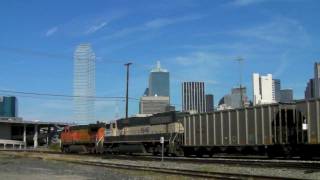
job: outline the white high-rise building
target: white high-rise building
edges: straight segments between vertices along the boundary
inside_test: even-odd
[[[257,73],[254,73],[253,76],[253,99],[254,105],[263,104],[268,104],[276,102],[273,99],[273,83],[272,74],[268,74],[265,76],[261,76]]]
[[[84,124],[95,123],[94,107],[95,103],[95,97],[94,99],[95,93],[95,55],[92,49],[90,44],[81,44],[77,46],[77,47],[74,53],[74,74],[73,89],[74,99],[73,97],[74,103],[74,119],[75,123],[80,124]]]

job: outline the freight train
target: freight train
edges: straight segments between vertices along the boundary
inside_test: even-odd
[[[151,153],[155,155],[161,153],[160,137],[164,137],[164,154],[167,155],[189,156],[193,155],[200,156],[206,155],[211,156],[217,153],[263,154],[271,157],[278,156],[294,156],[311,157],[320,155],[320,99],[316,99],[307,101],[303,100],[292,103],[278,103],[231,110],[218,111],[207,113],[192,114],[179,112],[170,112],[155,114],[148,117],[131,117],[127,119],[120,119],[104,125],[100,125],[101,130],[94,135],[96,129],[92,130],[90,125],[82,127],[89,129],[86,131],[91,132],[92,141],[70,142],[72,141],[65,142],[66,138],[62,138],[62,145],[63,149],[67,148],[74,143],[79,145],[86,146],[88,150],[109,153]],[[77,131],[78,126],[65,128],[67,132]]]

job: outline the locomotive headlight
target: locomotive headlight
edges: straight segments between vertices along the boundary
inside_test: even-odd
[[[304,123],[302,125],[302,129],[305,130],[309,129],[308,128],[308,124]]]

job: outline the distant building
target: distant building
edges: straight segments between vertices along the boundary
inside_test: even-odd
[[[320,96],[320,63],[316,62],[314,65],[314,98],[319,98]]]
[[[280,91],[281,97],[280,102],[288,103],[293,101],[293,90],[291,89],[283,89]]]
[[[159,61],[158,60],[156,68],[152,69],[151,73],[150,71],[149,81],[148,96],[156,96],[154,95],[161,96],[170,96],[169,73],[166,69],[162,69]]]
[[[73,81],[74,109],[74,119],[76,123],[80,124],[84,124],[95,123],[94,108],[95,101],[94,101],[95,91],[95,55],[92,49],[90,44],[81,44],[77,46],[77,47],[74,53],[74,77]]]
[[[148,88],[146,88],[142,98],[140,98],[139,112],[141,115],[146,114],[154,114],[163,112],[170,111],[175,108],[172,106],[170,106],[170,100],[169,73],[166,69],[162,69],[159,61],[158,60],[156,68],[152,69],[149,76],[149,81]]]
[[[144,93],[143,96],[149,96],[149,88],[146,88]]]
[[[307,82],[307,86],[305,90],[305,99],[310,99],[314,98],[314,79],[310,79],[308,83]]]
[[[273,99],[273,82],[272,75],[270,74],[265,75],[267,76],[260,76],[259,74],[255,73],[253,75],[253,101],[254,105],[261,104],[267,104],[276,102]]]
[[[280,79],[273,79],[272,84],[273,82],[272,87],[272,95],[273,101],[278,102],[279,102],[281,98],[280,96],[281,96],[280,92],[281,88],[281,83]]]
[[[248,98],[246,94],[246,87],[242,87],[240,92],[240,88],[234,88],[231,90],[231,94],[229,94],[225,95],[222,99],[220,99],[218,106],[218,110],[233,109],[240,108],[244,106],[245,107],[249,106]],[[242,102],[241,99],[241,90],[242,92]]]
[[[207,111],[206,110],[206,106],[205,89],[204,82],[183,82],[182,85],[182,110],[186,112],[199,112],[199,113]]]
[[[211,94],[206,94],[206,112],[213,112],[214,110],[214,96]]]
[[[17,98],[13,96],[0,96],[0,117],[17,117],[18,115],[18,105]]]
[[[168,96],[142,96],[140,100],[140,114],[154,114],[158,113],[165,112],[167,111],[169,106],[170,106],[170,101]]]

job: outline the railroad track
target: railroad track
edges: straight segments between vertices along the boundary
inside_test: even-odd
[[[289,178],[270,176],[261,175],[247,174],[230,173],[218,172],[213,172],[197,170],[184,169],[180,168],[168,168],[163,164],[160,166],[155,167],[155,166],[134,165],[130,164],[126,164],[111,162],[99,162],[99,160],[85,160],[81,158],[73,159],[75,158],[68,158],[72,156],[65,155],[67,158],[64,158],[57,156],[42,156],[45,154],[63,154],[56,152],[49,152],[37,151],[33,150],[31,151],[23,151],[23,152],[27,152],[37,154],[33,156],[26,156],[32,158],[38,158],[46,160],[51,160],[70,163],[77,164],[92,166],[102,167],[116,169],[121,169],[137,171],[145,171],[157,173],[184,176],[197,178],[214,179],[263,179],[267,180],[272,179],[296,179],[294,178]],[[21,152],[23,150],[18,150],[15,152]],[[24,156],[18,154],[15,156]]]
[[[187,169],[177,169],[162,167],[161,168],[157,167],[140,166],[136,165],[114,164],[116,163],[104,163],[85,161],[81,161],[83,162],[71,162],[69,163],[74,163],[86,165],[96,166],[110,168],[121,169],[132,170],[147,171],[166,174],[179,175],[192,177],[203,178],[227,179],[266,179],[264,180],[273,179],[296,179],[294,178],[289,178],[269,176],[258,175],[240,174],[229,173],[215,172],[209,172],[199,171]]]
[[[249,166],[272,167],[287,168],[306,169],[316,171],[320,171],[320,160],[310,160],[284,159],[274,159],[258,158],[254,159],[251,157],[243,157],[239,158],[229,157],[219,157],[205,158],[183,157],[164,157],[164,161],[176,162],[180,162],[198,164],[208,163],[209,164],[223,164],[234,165]],[[153,156],[131,155],[106,155],[101,158],[108,159],[128,159],[128,158],[136,160],[151,161],[161,161],[161,157],[157,156]]]
[[[218,157],[206,158],[184,157],[170,157],[166,156],[168,157],[164,157],[164,161],[176,162],[195,163],[201,163],[199,164],[205,163],[224,164],[228,164],[233,165],[231,164],[241,165],[252,166],[275,167],[298,168],[316,170],[320,170],[320,160],[309,160],[287,159],[270,159],[255,157]],[[82,156],[101,157],[104,159],[127,159],[149,161],[161,161],[161,156],[143,155],[123,155],[103,154],[105,155],[97,154],[74,154],[66,154],[64,155],[77,155]],[[27,152],[40,153],[57,154],[65,154],[61,152],[55,151],[46,151],[34,149],[21,150],[15,149],[17,150],[0,150],[1,151]]]

